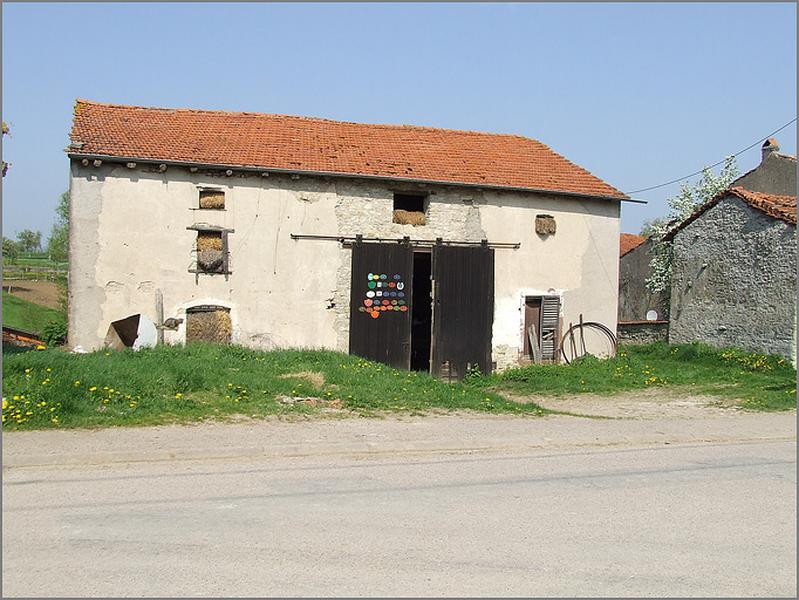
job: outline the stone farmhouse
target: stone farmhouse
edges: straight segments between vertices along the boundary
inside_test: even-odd
[[[735,346],[752,351],[779,354],[796,361],[796,298],[797,272],[796,251],[796,159],[780,153],[776,140],[770,139],[763,145],[763,160],[759,166],[735,181],[731,186],[698,209],[691,217],[667,234],[666,239],[673,242],[673,261],[669,337],[671,344],[697,340],[721,347]]]
[[[78,100],[69,144],[71,209],[69,343],[90,350],[108,345],[133,346],[148,322],[160,343],[178,344],[200,340],[236,343],[265,349],[295,347],[336,349],[407,369],[429,370],[437,376],[459,378],[472,367],[488,372],[524,361],[535,349],[542,360],[557,360],[561,332],[580,317],[616,328],[617,311],[619,216],[624,194],[537,141],[520,136],[406,126],[363,124],[281,115],[123,106]],[[587,339],[589,352],[603,350]]]

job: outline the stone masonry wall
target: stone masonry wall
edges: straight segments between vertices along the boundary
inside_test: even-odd
[[[674,240],[674,258],[672,275],[670,343],[682,343],[697,340],[719,347],[733,346],[752,351],[780,354],[795,360],[796,254],[796,227],[766,215],[734,197],[727,197],[677,234]]]

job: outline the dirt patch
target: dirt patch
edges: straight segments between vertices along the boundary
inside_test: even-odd
[[[323,372],[304,371],[303,372],[291,373],[278,376],[281,379],[303,379],[307,381],[318,390],[321,390],[325,384],[325,378]]]
[[[44,306],[55,309],[59,309],[59,290],[58,286],[55,282],[49,281],[15,280],[5,280],[2,288],[13,295],[25,300]]]
[[[550,410],[578,416],[641,420],[654,419],[691,419],[726,415],[743,410],[737,401],[726,398],[696,394],[683,390],[646,389],[646,390],[619,393],[611,396],[604,396],[589,394],[556,397],[552,396],[519,396],[501,392],[508,399],[521,403],[533,403]]]

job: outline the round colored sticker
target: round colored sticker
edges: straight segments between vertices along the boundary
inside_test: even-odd
[[[403,290],[405,286],[404,287],[404,282],[400,282],[396,284],[396,288],[399,290]]]
[[[401,279],[401,276],[399,274],[395,274],[393,278],[395,279],[393,280],[397,280],[397,281]]]
[[[373,281],[371,281],[367,284],[370,289],[374,289],[376,287],[376,283]]]
[[[375,292],[373,291],[368,291],[366,294],[366,295],[368,298],[372,298],[375,296]]]
[[[397,295],[398,297],[403,298],[405,297],[405,293],[403,292],[398,292]]]
[[[372,318],[375,319],[379,317],[379,313],[375,311],[371,313]]]
[[[406,301],[401,299],[401,300],[398,301],[398,304],[401,305],[405,305],[406,303]]]
[[[366,308],[362,306],[358,308],[359,312],[366,312]]]
[[[371,274],[370,272],[367,276],[368,281],[369,280],[372,280],[373,276],[372,272]]]
[[[391,300],[391,304],[396,306],[397,304],[397,300]]]
[[[369,299],[365,299],[363,302],[366,307],[372,306],[373,302],[373,300]]]
[[[389,301],[384,299],[383,301],[382,299],[382,304],[385,306],[389,304]]]
[[[385,280],[387,279],[387,275],[385,274],[381,274],[380,277],[381,280]]]
[[[396,283],[392,281],[393,282],[389,282],[389,284],[388,284],[390,288],[394,288],[396,285]]]
[[[408,307],[406,306],[401,306],[400,305],[399,310],[404,312],[408,310]]]

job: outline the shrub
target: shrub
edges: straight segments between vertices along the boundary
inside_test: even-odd
[[[62,319],[56,319],[51,321],[43,328],[42,335],[42,339],[47,346],[52,346],[59,345],[65,342],[66,340],[68,329],[66,320]]]

